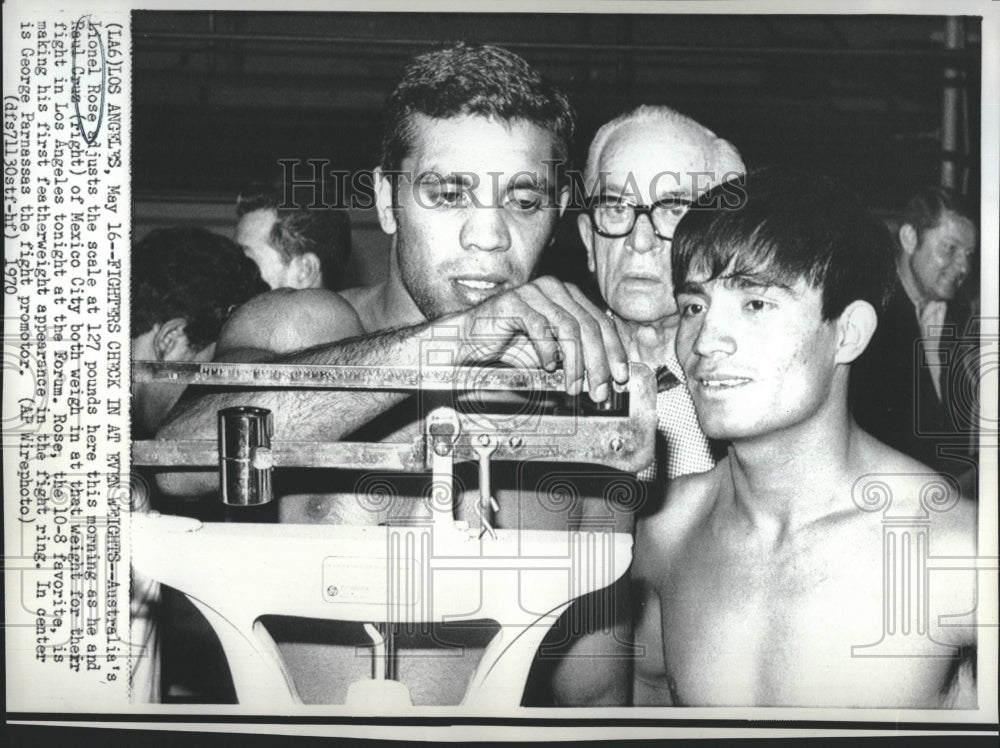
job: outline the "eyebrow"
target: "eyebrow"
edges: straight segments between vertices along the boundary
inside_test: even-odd
[[[623,189],[615,185],[608,185],[606,190],[601,192],[596,195],[596,199],[614,199],[619,200],[626,199],[634,201],[638,204],[649,205],[671,201],[675,201],[689,203],[693,203],[693,199],[688,192],[682,189],[674,190],[659,194],[649,203],[640,203],[635,195],[629,191],[623,193]]]
[[[690,280],[685,280],[681,287],[675,292],[679,295],[681,294],[694,295],[704,295],[705,292],[703,283]]]
[[[606,182],[601,185],[594,185],[603,187],[603,189],[597,193],[597,197],[612,197],[617,198],[628,197],[637,200],[638,196],[628,189],[628,185],[621,185],[617,183],[610,182]]]
[[[722,275],[704,282],[689,280],[685,280],[676,294],[705,295],[705,283],[715,280],[722,281],[724,285],[742,290],[765,289],[775,288],[794,296],[797,295],[791,286],[776,279],[756,273],[732,273],[730,274]]]
[[[795,294],[791,286],[787,283],[781,281],[774,277],[755,272],[738,272],[724,275],[719,277],[724,283],[741,290],[776,288],[784,291],[795,296]]]
[[[690,201],[695,199],[688,190],[679,187],[675,189],[665,191],[655,198],[654,202],[659,202],[672,199],[677,200],[686,200]]]
[[[467,173],[443,173],[434,169],[428,169],[421,174],[417,184],[424,185],[454,185],[471,186],[472,182]]]
[[[514,189],[524,189],[528,188],[536,190],[540,192],[545,192],[550,188],[547,180],[543,175],[540,179],[538,175],[526,174],[523,173],[518,175],[518,179],[508,182],[504,189],[509,192]]]

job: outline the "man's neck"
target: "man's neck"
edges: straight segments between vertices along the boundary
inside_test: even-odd
[[[643,363],[654,369],[675,358],[674,348],[678,321],[677,314],[651,322],[637,322],[614,315],[616,326],[624,344],[630,360]]]
[[[389,278],[380,286],[375,298],[375,304],[381,324],[380,329],[391,329],[410,326],[427,322],[426,318],[416,305],[400,279],[395,274],[391,274]]]
[[[729,464],[732,481],[732,509],[756,532],[777,542],[805,525],[850,507],[852,501],[850,493],[850,465],[854,462],[852,445],[859,432],[849,416],[846,406],[821,414],[804,424],[759,438],[734,442],[729,451]]]
[[[366,333],[371,334],[382,331],[416,325],[427,321],[395,274],[390,274],[389,278],[374,286],[354,288],[341,292],[341,296],[353,306]]]
[[[916,309],[916,314],[919,319],[927,305],[932,299],[924,298],[920,292],[918,285],[908,264],[905,256],[899,256],[896,261],[896,266],[897,276],[907,296]]]

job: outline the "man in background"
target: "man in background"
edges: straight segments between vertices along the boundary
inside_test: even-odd
[[[265,281],[273,289],[283,288],[302,289],[324,288],[335,291],[343,288],[351,251],[351,233],[350,220],[346,210],[333,208],[281,207],[282,196],[276,187],[254,184],[241,192],[237,200],[238,221],[233,239],[258,266]]]
[[[978,373],[979,345],[975,329],[970,327],[971,311],[961,292],[968,279],[978,279],[974,272],[979,235],[970,209],[960,195],[945,187],[928,187],[916,194],[903,209],[897,234],[896,272],[893,296],[869,347],[854,366],[851,382],[851,410],[861,426],[883,442],[959,481],[963,494],[974,498],[977,484],[976,454]]]

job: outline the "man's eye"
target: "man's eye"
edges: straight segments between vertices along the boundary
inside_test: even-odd
[[[542,205],[543,199],[541,193],[533,189],[514,189],[507,194],[506,205],[516,211],[529,212],[539,209]]]
[[[761,299],[751,299],[746,303],[747,308],[751,311],[757,312],[762,311],[771,307],[771,303]]]
[[[461,208],[467,206],[470,198],[469,191],[460,186],[431,180],[427,180],[420,184],[421,197],[420,201],[425,207],[436,208]]]
[[[459,188],[445,188],[438,191],[438,197],[437,204],[446,207],[464,207],[468,205],[469,200],[469,196],[468,192]]]
[[[681,312],[684,317],[692,317],[697,316],[703,313],[705,309],[704,305],[699,302],[693,301],[688,302],[682,302],[680,305]]]

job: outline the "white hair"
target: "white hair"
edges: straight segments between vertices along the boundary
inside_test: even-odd
[[[603,125],[596,134],[589,148],[585,171],[585,178],[589,190],[596,183],[598,166],[605,147],[612,136],[623,126],[635,123],[644,124],[648,123],[674,134],[687,135],[693,140],[702,138],[708,145],[709,163],[705,166],[716,173],[716,179],[712,181],[712,185],[734,176],[745,174],[745,166],[739,153],[734,146],[691,118],[663,105],[641,105],[635,109],[619,116]]]

